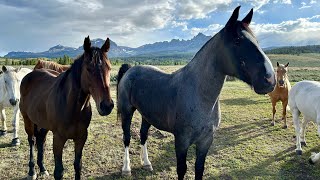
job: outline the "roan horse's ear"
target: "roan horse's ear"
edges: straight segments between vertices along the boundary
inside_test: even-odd
[[[284,66],[287,67],[288,67],[289,63],[289,62]]]
[[[233,12],[233,13],[228,21],[226,25],[226,27],[232,27],[236,24],[239,14],[239,10],[241,6],[238,6]]]
[[[84,43],[83,47],[85,51],[85,52],[89,52],[91,47],[91,42],[89,36],[84,39]]]
[[[277,67],[279,67],[279,63],[277,61]]]
[[[2,71],[5,72],[7,71],[6,65],[5,67],[3,64],[2,69]]]
[[[251,22],[253,15],[253,9],[251,9],[249,13],[247,15],[242,21],[242,24],[243,22],[246,26],[250,26],[249,25]]]
[[[110,41],[108,37],[107,39],[103,45],[102,44],[101,50],[104,52],[108,52],[110,48]]]

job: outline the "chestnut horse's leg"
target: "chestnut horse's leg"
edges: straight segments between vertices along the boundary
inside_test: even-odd
[[[285,101],[282,101],[283,110],[282,117],[283,121],[284,119],[284,124],[283,128],[286,129],[287,127],[287,113],[286,115],[287,110],[288,100],[283,100]]]
[[[177,163],[177,168],[178,180],[183,180],[187,169],[186,159],[187,155],[187,152],[190,145],[190,139],[188,136],[184,136],[180,134],[179,135],[175,135],[175,148]]]
[[[74,162],[75,178],[76,180],[80,180],[81,178],[81,172],[82,164],[81,160],[82,156],[82,151],[85,143],[87,139],[87,130],[82,136],[82,137],[75,139],[74,138],[75,148],[75,158]]]
[[[55,133],[53,139],[53,150],[55,163],[54,176],[55,180],[59,180],[62,179],[63,175],[63,169],[64,171],[62,160],[63,148],[65,143],[67,139],[67,138],[64,137],[59,135],[60,134]]]
[[[6,119],[5,109],[3,107],[1,110],[1,115],[0,113],[1,117],[0,115],[2,123],[2,128],[4,129],[0,130],[0,136],[2,136],[6,135],[7,131],[6,121],[5,123]]]
[[[46,136],[48,132],[48,130],[42,128],[39,130],[38,130],[35,128],[36,143],[38,152],[37,163],[40,169],[40,175],[45,176],[49,176],[49,174],[46,169],[43,163],[44,146],[45,144]]]
[[[271,125],[274,126],[275,124],[275,120],[276,106],[276,101],[275,100],[271,100],[272,102],[273,112],[272,110],[273,114]]]
[[[148,131],[151,125],[151,124],[147,122],[144,118],[142,118],[142,122],[140,130],[141,149],[141,153],[140,156],[141,160],[141,164],[142,164],[144,169],[151,171],[153,171],[153,169],[151,163],[148,158],[147,143],[146,143],[148,136]]]
[[[195,171],[195,179],[198,180],[202,179],[203,174],[204,170],[205,158],[206,160],[207,153],[212,143],[213,139],[213,135],[212,131],[209,132],[211,133],[205,136],[206,137],[205,139],[201,139],[200,142],[196,143],[196,154]]]

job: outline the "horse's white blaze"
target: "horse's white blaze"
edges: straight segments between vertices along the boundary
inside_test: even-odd
[[[129,147],[126,147],[125,150],[123,161],[122,173],[123,172],[129,172],[131,171],[130,164],[129,149]]]
[[[267,79],[270,83],[275,83],[275,75],[273,67],[271,62],[267,56],[262,52],[264,54],[265,60],[264,64],[266,71],[267,74],[270,75],[271,75],[271,77]]]
[[[141,145],[141,152],[140,156],[141,160],[141,164],[144,166],[148,166],[152,164],[151,163],[148,158],[147,143],[147,142],[143,145]]]

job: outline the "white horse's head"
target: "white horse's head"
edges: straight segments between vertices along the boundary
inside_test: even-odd
[[[4,80],[5,91],[7,92],[9,99],[9,103],[13,106],[14,106],[19,102],[20,98],[20,83],[21,79],[19,77],[17,73],[21,70],[21,67],[17,68],[14,68],[10,66],[2,66],[2,71],[3,71],[2,75]]]

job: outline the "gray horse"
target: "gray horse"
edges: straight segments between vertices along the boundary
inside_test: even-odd
[[[124,136],[125,153],[124,158],[124,164],[122,170],[122,175],[130,175],[131,173],[129,154],[130,134],[130,129],[131,121],[134,111],[138,110],[142,116],[142,122],[140,131],[142,154],[141,158],[143,166],[152,171],[152,167],[148,157],[146,141],[148,135],[148,131],[151,125],[161,130],[173,133],[175,138],[175,147],[177,163],[177,169],[178,179],[183,179],[187,169],[186,158],[188,149],[191,144],[196,144],[195,179],[202,179],[205,160],[208,150],[212,143],[214,133],[219,125],[220,119],[219,96],[227,75],[237,77],[251,86],[257,94],[265,94],[272,91],[275,85],[275,77],[273,68],[271,62],[259,46],[257,41],[249,27],[253,13],[252,9],[242,21],[238,21],[240,5],[234,11],[224,28],[206,43],[196,54],[194,58],[183,68],[171,74],[167,74],[152,66],[136,66],[131,68],[127,65],[123,65],[118,74],[118,115],[121,119]]]

